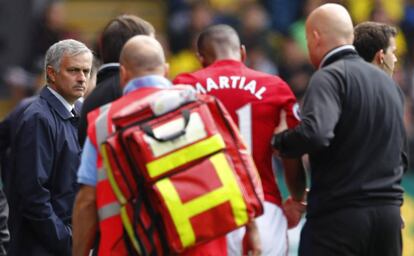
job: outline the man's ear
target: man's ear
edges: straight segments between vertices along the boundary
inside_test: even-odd
[[[196,55],[202,67],[206,67],[207,66],[205,57],[199,52],[197,52]]]
[[[55,83],[56,79],[56,72],[52,66],[47,66],[46,71],[47,77],[50,82]]]
[[[124,88],[128,81],[129,80],[126,68],[124,66],[120,65],[120,74],[119,72],[120,78],[120,84],[121,88]]]
[[[384,54],[385,56],[383,49],[380,50],[375,53],[374,58],[373,60],[374,64],[380,65],[384,63]]]
[[[312,32],[312,35],[314,38],[315,45],[317,46],[319,45],[321,41],[321,37],[319,33],[315,28]]]
[[[170,69],[170,65],[167,63],[165,63],[164,66],[164,77],[168,77]]]
[[[246,49],[244,45],[242,45],[241,44],[240,49],[241,62],[245,62],[247,58],[247,54]]]

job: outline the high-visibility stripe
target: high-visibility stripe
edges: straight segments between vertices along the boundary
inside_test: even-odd
[[[108,118],[108,111],[111,104],[106,104],[100,108],[101,113],[95,122],[96,125],[95,125],[97,140],[97,145],[100,146],[106,139],[109,133],[108,126],[108,122],[107,124]]]
[[[225,147],[224,141],[220,134],[217,134],[207,139],[201,141],[192,145],[177,151],[164,157],[158,159],[151,162],[147,163],[148,175],[151,177],[156,177],[182,165],[213,153]]]
[[[120,211],[120,206],[118,202],[112,202],[98,209],[98,216],[100,221],[103,221],[109,218],[114,216],[119,215]]]
[[[107,103],[109,104],[106,104],[100,107],[100,112],[101,114],[108,111],[106,110],[109,110],[110,106],[111,108],[112,103]]]
[[[235,219],[236,224],[240,226],[246,223],[248,220],[246,205],[239,185],[237,182],[237,179],[228,163],[228,162],[224,154],[218,154],[210,158],[210,160],[214,166],[217,174],[218,174],[219,178],[223,183],[227,189],[227,192],[229,196],[231,205],[232,205],[233,215]]]
[[[97,181],[98,183],[103,181],[106,180],[107,180],[107,176],[105,168],[99,168],[98,171]]]
[[[114,193],[118,200],[121,205],[124,206],[127,202],[113,175],[113,172],[110,164],[109,163],[107,152],[104,144],[101,147],[101,153],[103,157],[104,167],[106,169],[106,173],[110,184]]]
[[[183,204],[178,193],[170,179],[166,178],[161,180],[155,184],[163,198],[174,223],[181,242],[184,248],[193,245],[195,242],[195,235],[190,220],[190,218],[203,212],[205,212],[225,202],[230,202],[235,219],[235,223],[240,226],[248,222],[248,218],[246,210],[246,205],[234,174],[224,154],[222,152],[211,157],[210,160],[214,167],[222,184],[222,186],[212,191],[191,200]]]
[[[142,254],[139,245],[139,243],[134,233],[132,223],[128,215],[126,208],[127,201],[123,195],[113,175],[113,172],[109,162],[105,145],[101,145],[101,153],[103,157],[104,165],[104,170],[102,172],[106,173],[105,177],[106,176],[116,197],[118,202],[112,204],[118,205],[118,210],[115,214],[120,214],[123,225],[134,247],[140,256]]]
[[[127,211],[125,206],[122,206],[120,210],[121,219],[123,223],[125,229],[135,249],[137,250],[138,254],[138,255],[142,255],[137,238],[134,234],[133,227],[130,219],[129,218]]]

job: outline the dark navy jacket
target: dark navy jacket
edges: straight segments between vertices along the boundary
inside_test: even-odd
[[[8,197],[10,207],[9,226],[11,237],[8,255],[71,255],[71,216],[75,195],[77,191],[76,174],[80,159],[81,150],[77,138],[77,121],[54,95],[45,86],[40,94],[23,113],[17,127],[15,145],[12,155],[12,166],[10,174]]]
[[[2,181],[4,186],[8,184],[7,180],[7,176],[10,172],[10,167],[11,163],[10,158],[10,154],[12,145],[14,145],[14,141],[16,133],[15,129],[19,120],[21,116],[25,110],[37,96],[32,96],[34,97],[27,98],[21,101],[17,107],[0,123],[0,149],[1,173]],[[0,192],[0,255],[6,255],[5,246],[9,243],[10,237],[7,225],[9,212],[6,197],[2,190]],[[7,189],[3,186],[3,190]]]
[[[16,128],[22,115],[27,108],[38,96],[36,95],[22,100],[5,118],[0,124],[0,145],[1,167],[1,171],[2,179],[5,184],[4,185],[8,184],[7,180],[11,162],[10,159],[10,154],[15,143],[14,143],[16,136]]]

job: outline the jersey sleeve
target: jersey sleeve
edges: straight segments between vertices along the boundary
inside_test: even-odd
[[[289,86],[283,80],[280,84],[280,97],[282,101],[281,103],[283,107],[283,109],[286,113],[286,116],[288,128],[292,128],[299,124],[300,120],[300,108],[295,96]]]
[[[277,135],[274,140],[276,147],[282,155],[289,157],[297,157],[307,153],[312,153],[324,147],[328,147],[334,135],[334,130],[341,113],[341,102],[339,93],[337,78],[322,69],[314,74],[309,83],[303,102],[303,113],[301,123],[293,129],[287,130]]]
[[[172,82],[174,85],[183,84],[194,85],[196,81],[195,80],[189,73],[182,73],[184,74],[180,74],[175,77]]]

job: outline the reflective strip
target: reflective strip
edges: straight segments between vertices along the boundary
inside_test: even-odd
[[[160,142],[150,137],[151,136],[144,135],[144,140],[150,147],[155,158],[157,158],[163,155],[167,154],[191,144],[207,137],[207,133],[202,119],[199,113],[195,112],[190,115],[189,122],[185,130],[185,134],[171,141],[164,142]],[[183,129],[184,123],[184,118],[178,118],[174,120],[169,122],[168,122],[153,129],[154,134],[158,137],[166,137],[179,130]]]
[[[137,238],[135,237],[132,225],[127,212],[126,207],[127,202],[114,177],[113,172],[108,160],[108,156],[107,151],[105,145],[101,145],[101,154],[102,154],[107,177],[114,193],[117,199],[118,210],[117,214],[120,213],[122,222],[133,245],[139,255],[142,255]],[[119,210],[120,207],[120,212]]]
[[[98,180],[97,181],[98,183],[103,181],[106,180],[107,180],[107,176],[105,168],[99,168],[98,171],[98,178],[97,176]]]
[[[237,178],[233,172],[224,154],[222,153],[214,156],[210,158],[210,160],[214,166],[217,173],[224,187],[226,187],[226,192],[225,192],[230,200],[231,206],[232,204],[233,215],[235,218],[235,223],[240,226],[244,224],[248,221],[247,208],[239,185],[237,181]]]
[[[223,139],[219,133],[205,140],[203,140],[190,146],[184,148],[166,156],[158,159],[151,162],[147,163],[148,175],[153,178],[163,174],[169,171],[182,165],[192,161],[208,155],[217,151],[224,148],[225,144]]]
[[[106,170],[106,172],[108,179],[113,191],[119,202],[122,206],[126,204],[128,202],[127,201],[124,196],[115,179],[113,173],[111,166],[109,163],[108,156],[105,145],[102,145],[101,148],[101,152],[103,159],[104,166]]]
[[[184,248],[186,248],[194,244],[196,239],[190,220],[193,217],[199,214],[207,211],[225,202],[230,202],[235,220],[235,223],[239,226],[243,225],[248,222],[248,217],[245,203],[235,176],[224,154],[220,153],[213,156],[209,159],[213,165],[218,176],[223,186],[191,200],[183,204],[178,193],[170,179],[166,178],[161,180],[155,184],[164,200],[167,207],[170,213],[181,242]]]
[[[100,149],[104,165],[104,167],[98,170],[98,182],[108,179],[114,193],[117,198],[118,202],[114,202],[102,207],[98,211],[98,215],[101,222],[108,218],[118,215],[120,215],[125,228],[130,239],[134,247],[140,256],[142,253],[139,246],[138,241],[134,235],[133,227],[129,219],[127,211],[125,206],[127,202],[115,180],[111,166],[109,163],[108,156],[105,146],[102,144],[106,139],[109,133],[107,122],[108,116],[109,108],[111,104],[107,104],[101,108],[102,113],[96,121],[97,144],[100,145]]]
[[[134,247],[138,253],[138,255],[142,255],[142,253],[140,249],[139,243],[136,236],[134,234],[133,227],[130,220],[125,206],[124,206],[120,208],[121,214],[121,219],[123,223],[125,229]]]
[[[108,104],[101,107],[100,110],[101,113],[95,122],[95,126],[97,139],[97,144],[98,146],[105,141],[109,133],[108,126],[108,116],[109,108],[111,105],[112,104]]]
[[[108,204],[98,209],[98,216],[100,221],[103,221],[114,216],[119,215],[120,211],[120,206],[118,202],[114,202],[109,204]]]

